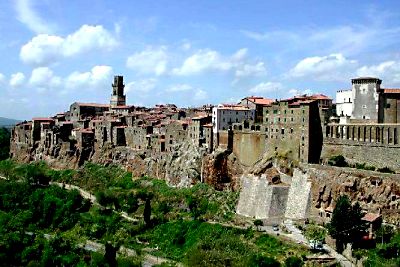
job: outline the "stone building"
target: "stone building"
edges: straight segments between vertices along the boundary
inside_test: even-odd
[[[111,108],[119,107],[122,106],[126,106],[126,97],[124,94],[124,88],[125,86],[123,82],[123,76],[114,76],[114,81],[112,85],[112,93],[110,103]]]
[[[318,163],[322,145],[322,131],[319,113],[320,109],[316,100],[291,98],[279,101],[275,101],[269,105],[263,108],[263,122],[258,124],[244,122],[244,123],[233,125],[233,150],[243,165],[250,166],[256,162],[265,154],[285,156],[306,163]]]
[[[399,139],[400,127],[399,121],[400,117],[400,89],[389,89],[381,88],[381,79],[370,77],[352,78],[352,89],[345,91],[337,91],[336,100],[342,102],[337,104],[337,114],[340,119],[329,123],[325,126],[324,137],[324,144],[322,156],[325,160],[334,155],[342,155],[352,163],[367,164],[380,168],[387,167],[398,169],[400,165],[400,149]]]
[[[258,123],[262,122],[263,114],[263,108],[266,106],[270,105],[275,100],[256,96],[252,96],[244,98],[238,104],[246,107],[252,110],[254,110],[254,117],[255,123]]]
[[[74,102],[70,107],[70,120],[75,122],[88,118],[93,118],[93,119],[97,117],[103,116],[104,112],[108,111],[110,107],[110,106],[106,104],[90,103],[86,103]]]

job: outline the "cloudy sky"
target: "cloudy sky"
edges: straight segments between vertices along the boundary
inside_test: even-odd
[[[21,119],[48,115],[67,110],[72,101],[108,103],[113,75],[124,75],[128,104],[151,106],[158,103],[175,103],[181,106],[193,106],[206,103],[234,102],[245,96],[258,95],[279,99],[298,93],[324,93],[333,97],[336,90],[350,88],[350,78],[358,76],[379,76],[386,87],[400,87],[400,1],[390,1],[234,1],[188,0],[184,1],[162,0],[153,1],[61,0],[1,0],[0,5],[0,99],[0,116]]]

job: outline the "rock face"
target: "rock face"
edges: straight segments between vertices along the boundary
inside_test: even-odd
[[[313,165],[305,167],[310,176],[312,183],[312,204],[314,212],[325,209],[329,207],[334,207],[335,201],[340,195],[344,194],[348,195],[353,202],[358,201],[363,209],[367,211],[377,213],[381,212],[385,221],[396,225],[400,225],[400,175],[386,174],[369,171]]]
[[[145,152],[140,152],[128,147],[115,147],[108,143],[100,147],[93,147],[80,150],[75,147],[71,148],[60,145],[49,148],[44,148],[38,144],[33,150],[26,147],[14,147],[12,151],[14,159],[20,162],[29,162],[35,160],[45,160],[51,167],[59,169],[72,168],[77,168],[87,161],[105,165],[114,164],[120,165],[132,172],[135,177],[145,176],[145,175],[161,179],[165,179],[170,186],[187,187],[200,181],[202,165],[202,160],[206,152],[197,147],[191,142],[185,142],[176,144],[173,151],[169,153],[157,155],[147,156]]]

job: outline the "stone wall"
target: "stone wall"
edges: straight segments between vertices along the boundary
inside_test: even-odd
[[[309,176],[298,169],[294,169],[293,176],[291,180],[291,184],[288,197],[287,206],[285,214],[285,218],[298,219],[304,219],[308,217],[310,211],[311,203],[311,189],[312,185],[310,180],[309,182]]]
[[[241,190],[236,212],[241,215],[251,217],[258,219],[266,219],[283,218],[285,212],[287,199],[289,190],[289,186],[285,185],[276,185],[270,184],[265,175],[261,176],[262,177],[251,175],[243,175],[241,178]]]
[[[241,163],[246,166],[251,166],[259,160],[261,159],[264,153],[266,144],[265,139],[265,134],[258,132],[234,132],[233,141],[233,151],[238,158]]]
[[[362,164],[363,162],[367,165],[372,166],[379,168],[388,167],[394,170],[400,170],[400,149],[399,145],[395,146],[388,146],[370,143],[362,143],[358,144],[355,142],[347,142],[344,140],[330,140],[329,142],[325,140],[324,144],[321,157],[325,161],[331,157],[337,155],[341,155],[345,157],[348,162],[353,164],[358,163]]]

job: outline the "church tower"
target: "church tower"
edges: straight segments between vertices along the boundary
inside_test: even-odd
[[[123,83],[123,76],[114,76],[114,81],[112,85],[113,91],[111,96],[110,105],[111,107],[122,106],[126,105],[126,97],[124,94],[124,89],[125,85]]]

